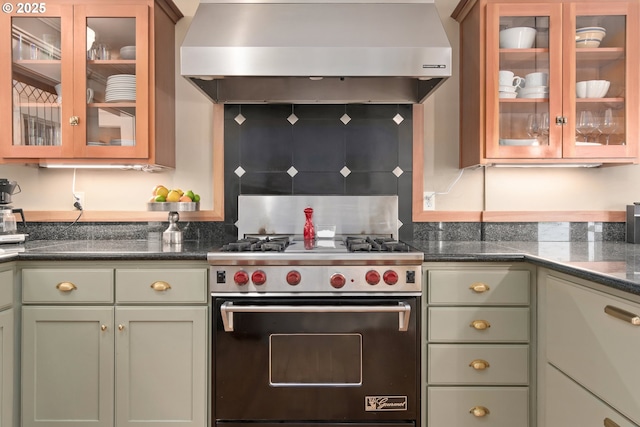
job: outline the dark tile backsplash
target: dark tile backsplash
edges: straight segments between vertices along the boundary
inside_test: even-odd
[[[242,194],[321,195],[399,195],[400,239],[409,240],[413,238],[412,209],[412,105],[226,105],[225,110],[225,231],[233,231],[230,238],[238,236],[234,224],[237,220],[237,197]]]

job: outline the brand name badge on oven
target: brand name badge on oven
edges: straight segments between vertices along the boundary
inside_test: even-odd
[[[407,411],[407,396],[365,396],[365,411]]]

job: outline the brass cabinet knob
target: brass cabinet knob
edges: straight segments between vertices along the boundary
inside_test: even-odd
[[[101,331],[106,331],[107,329],[107,325],[103,325],[105,324],[101,325]]]
[[[171,289],[171,287],[167,282],[163,281],[157,281],[153,283],[150,286],[153,290],[161,292],[164,291]]]
[[[475,370],[480,371],[484,370],[489,367],[490,367],[490,365],[487,361],[480,359],[475,359],[468,365],[471,367]]]
[[[487,407],[481,406],[475,406],[469,410],[469,413],[476,417],[483,417],[491,413],[490,412]]]
[[[608,418],[605,418],[603,423],[604,427],[620,427],[619,424],[618,424],[612,420]]]
[[[57,289],[62,292],[70,292],[77,289],[77,288],[73,283],[69,282],[61,282],[56,285]]]
[[[473,292],[478,293],[482,293],[486,292],[490,290],[490,287],[486,284],[481,282],[478,282],[471,284],[470,288]]]
[[[487,329],[491,326],[489,322],[485,320],[474,320],[469,326],[477,330],[483,330]]]
[[[69,124],[72,126],[78,126],[80,120],[78,116],[71,116],[69,119]]]
[[[123,324],[119,324],[118,326],[118,330],[121,331],[122,331],[126,328],[125,327]]]

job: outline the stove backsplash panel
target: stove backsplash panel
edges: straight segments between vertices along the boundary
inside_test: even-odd
[[[237,237],[238,195],[398,195],[398,209],[400,222],[399,235],[400,240],[410,240],[414,237],[411,211],[412,179],[412,147],[413,137],[412,106],[408,104],[388,105],[272,105],[225,105],[225,234],[229,239]]]

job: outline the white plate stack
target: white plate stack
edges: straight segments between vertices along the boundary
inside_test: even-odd
[[[130,102],[136,100],[136,75],[127,74],[110,75],[107,80],[105,95],[105,102]]]

